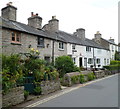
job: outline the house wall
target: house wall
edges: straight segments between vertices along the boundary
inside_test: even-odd
[[[118,51],[118,46],[117,46],[113,44],[109,44],[110,54],[110,59],[113,60],[115,59],[115,52]]]
[[[59,49],[59,41],[55,41],[54,46],[54,52],[55,58],[59,56],[67,55],[67,51],[68,47],[67,49],[67,45],[68,44],[64,43],[64,50]]]
[[[91,58],[93,59],[93,49],[91,46],[91,52],[86,51],[86,46],[78,45],[76,45],[76,50],[78,51],[73,53],[72,50],[72,44],[68,43],[67,45],[68,49],[67,50],[67,54],[72,56],[72,58],[75,58],[75,66],[76,64],[79,68],[80,63],[79,58],[82,58],[82,66],[85,68],[91,68],[89,67],[95,63],[90,64],[88,64],[88,59]],[[98,66],[99,65],[101,65],[99,68],[101,68],[105,65],[111,64],[110,63],[110,51],[102,49],[94,48],[94,53],[95,59],[97,59],[100,59],[100,64],[98,64],[96,62],[96,60],[95,61],[96,68],[98,68]],[[85,58],[87,58],[87,63],[85,63]],[[103,61],[106,60],[106,63]]]
[[[31,45],[31,48],[35,48],[34,49],[39,51],[40,53],[40,58],[43,59],[44,59],[45,55],[46,56],[50,57],[50,60],[52,60],[52,56],[53,44],[53,40],[45,38],[44,41],[44,48],[38,47],[37,44],[37,36],[24,33],[21,33],[21,44],[15,44],[11,43],[11,35],[13,31],[12,30],[4,29],[2,31],[2,52],[7,55],[10,55],[12,53],[28,53],[30,50],[29,45]],[[54,56],[56,57],[64,55],[67,55],[67,45],[68,44],[64,43],[64,50],[62,50],[58,49],[58,43],[59,42],[55,41],[54,46]]]

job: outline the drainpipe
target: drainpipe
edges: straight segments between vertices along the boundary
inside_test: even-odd
[[[93,70],[94,76],[95,74],[95,67],[96,69],[95,61],[94,50],[94,46],[93,49],[93,64],[94,62],[93,67],[94,65]]]
[[[52,62],[54,66],[54,45],[55,41],[53,39],[52,48]]]

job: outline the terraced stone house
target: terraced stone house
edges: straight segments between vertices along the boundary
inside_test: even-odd
[[[111,41],[104,40],[107,42],[103,43],[102,42],[101,35],[98,31],[95,35],[95,37],[93,40],[87,39],[85,33],[85,29],[81,28],[75,30],[77,31],[72,34],[59,30],[59,20],[54,16],[52,16],[52,19],[48,21],[48,24],[45,24],[42,28],[42,19],[39,15],[32,12],[30,17],[28,19],[28,23],[27,25],[17,21],[17,8],[13,6],[13,5],[9,3],[6,7],[2,8],[1,12],[2,12],[0,19],[0,27],[2,27],[2,52],[7,55],[13,53],[28,53],[30,48],[34,48],[40,52],[40,58],[45,59],[45,60],[50,62],[54,61],[56,57],[66,55],[70,56],[72,58],[74,63],[79,67],[89,68],[92,66],[97,68],[101,68],[105,65],[109,65],[110,64],[110,60],[115,58],[112,57],[117,49],[117,45]],[[115,50],[112,53],[112,45],[114,45]]]

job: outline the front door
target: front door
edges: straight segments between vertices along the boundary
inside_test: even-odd
[[[80,57],[79,60],[79,67],[83,66],[82,65],[82,57]]]

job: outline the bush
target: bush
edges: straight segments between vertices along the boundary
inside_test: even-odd
[[[88,81],[94,80],[95,78],[95,77],[94,73],[88,73],[87,75]]]
[[[2,55],[2,73],[1,71],[2,75],[2,85],[3,93],[7,93],[9,90],[9,89],[17,86],[17,84],[18,82],[20,86],[20,83],[22,86],[23,82],[24,81],[20,81],[20,80],[23,76],[22,68],[23,66],[21,62],[20,63],[21,58],[20,55],[16,55],[18,54],[14,55],[13,54],[9,56]]]
[[[111,62],[110,60],[110,65],[120,65],[120,61],[112,60]]]
[[[55,61],[55,66],[58,71],[59,71],[60,77],[63,77],[64,75],[64,74],[72,72],[77,70],[78,72],[78,68],[76,67],[75,66],[72,60],[69,56],[59,56],[61,57],[57,57]]]
[[[42,87],[39,86],[35,87],[34,91],[35,95],[40,95],[41,93],[41,88]]]
[[[28,98],[29,94],[29,92],[25,90],[24,92],[24,96],[25,100]]]
[[[84,83],[85,81],[85,79],[84,74],[80,74],[80,81],[79,79],[80,83]]]
[[[79,75],[75,75],[77,76],[73,76],[72,75],[71,80],[73,84],[78,83],[79,79]]]
[[[118,64],[114,65],[104,66],[105,69],[106,67],[106,69],[111,71],[116,70],[120,70],[120,65],[116,65]]]
[[[73,72],[78,72],[76,71],[80,72],[80,68],[75,65],[73,69]]]

